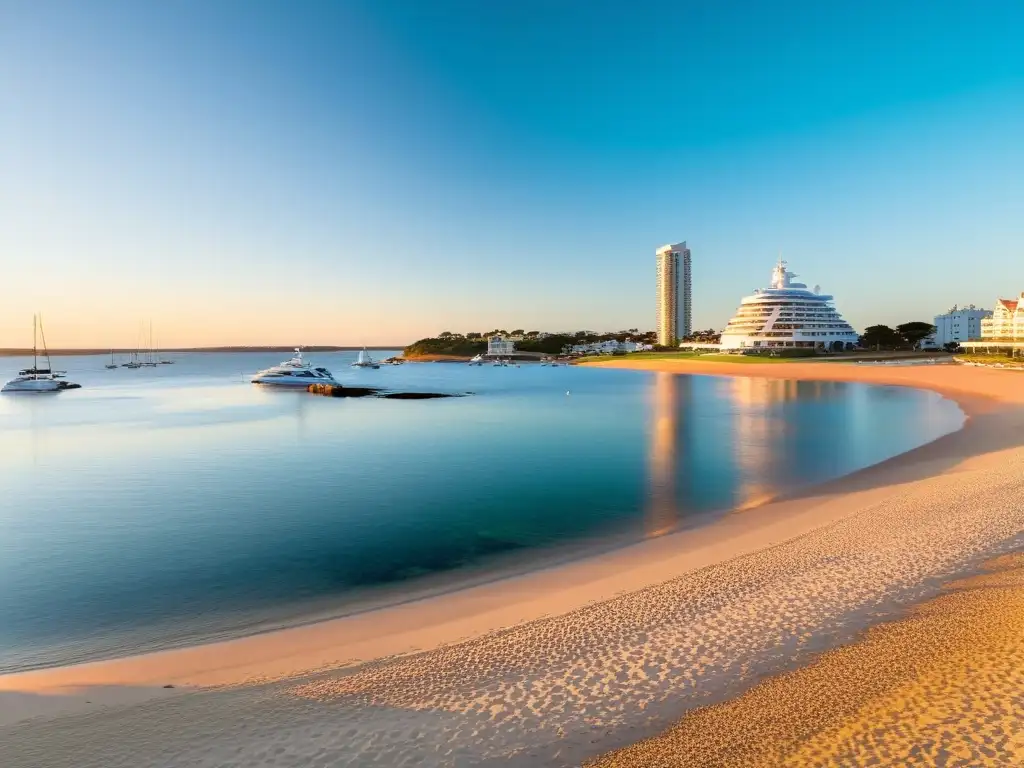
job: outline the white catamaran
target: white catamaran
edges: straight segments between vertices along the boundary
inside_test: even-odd
[[[33,315],[33,367],[19,371],[18,376],[5,384],[0,392],[21,392],[36,393],[57,392],[62,390],[80,388],[80,384],[64,381],[65,371],[53,371],[51,365],[46,345],[41,318],[37,315]],[[39,337],[43,345],[42,355],[46,362],[45,368],[39,368],[39,355],[37,347]]]

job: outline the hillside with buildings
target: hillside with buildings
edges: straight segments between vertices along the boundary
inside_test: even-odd
[[[497,329],[487,333],[457,333],[446,331],[435,337],[418,340],[404,349],[403,356],[408,359],[467,359],[478,354],[490,357],[533,357],[569,355],[616,354],[654,349],[655,331],[644,332],[634,329],[603,333],[585,330],[569,332],[507,331]]]

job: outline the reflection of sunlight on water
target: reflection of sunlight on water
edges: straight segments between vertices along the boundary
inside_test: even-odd
[[[155,409],[165,412],[193,412],[203,410],[218,410],[222,408],[241,405],[262,405],[263,398],[254,397],[250,387],[222,386],[208,386],[204,387],[190,387],[186,389],[161,389],[154,392],[157,400]],[[281,393],[286,395],[295,393]]]
[[[676,498],[676,428],[678,413],[678,406],[676,394],[676,375],[659,371],[655,373],[650,425],[649,480],[649,494],[647,512],[645,519],[645,534],[650,537],[663,535],[674,528],[677,521]]]
[[[774,403],[797,399],[799,388],[798,381],[735,377],[728,384],[730,396],[735,404],[733,422],[733,443],[737,477],[734,506],[737,511],[753,509],[770,501],[778,492],[772,481],[777,467],[787,460],[786,449],[781,439],[785,431],[785,424],[781,416],[771,413],[770,406]],[[808,394],[813,398],[820,397],[820,391]]]

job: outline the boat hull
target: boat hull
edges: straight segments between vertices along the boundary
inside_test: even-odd
[[[267,376],[256,376],[251,381],[251,383],[275,388],[305,390],[312,384],[323,384],[335,386],[340,386],[339,382],[332,379],[320,378],[287,377]]]
[[[61,386],[60,382],[52,380],[30,380],[22,381],[14,380],[4,385],[0,391],[6,393],[45,393],[58,392],[68,387]]]

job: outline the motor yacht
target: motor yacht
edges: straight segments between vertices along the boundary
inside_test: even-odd
[[[285,387],[300,387],[305,388],[314,383],[338,384],[330,371],[322,367],[314,367],[307,361],[303,359],[301,350],[296,347],[294,356],[290,359],[270,368],[262,370],[254,375],[251,383],[258,384]]]
[[[364,347],[359,353],[357,361],[351,364],[351,367],[379,369],[380,365],[377,361],[373,360]]]
[[[52,371],[41,324],[41,319],[37,316],[33,316],[33,367],[20,370],[18,376],[8,382],[1,388],[0,392],[18,392],[37,393],[56,392],[68,389],[80,388],[79,384],[62,380],[67,373],[60,371]],[[39,367],[39,354],[37,348],[37,337],[41,337],[43,345],[42,355],[46,361],[46,367]]]

